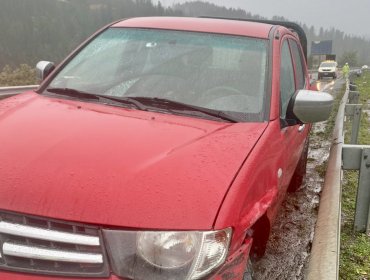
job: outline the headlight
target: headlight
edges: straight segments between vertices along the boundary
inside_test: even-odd
[[[103,231],[106,241],[110,259],[114,273],[120,276],[135,279],[144,280],[151,279],[155,280],[178,279],[188,280],[199,279],[212,272],[225,261],[227,254],[231,237],[231,228],[222,230],[201,232],[203,231],[148,231],[144,232],[108,230]]]
[[[166,269],[178,268],[183,267],[193,261],[198,250],[199,245],[197,237],[195,233],[189,232],[144,232],[142,233],[138,233],[137,248],[139,255],[146,261],[154,266]]]

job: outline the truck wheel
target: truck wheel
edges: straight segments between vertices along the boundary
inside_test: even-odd
[[[243,276],[243,280],[252,280],[254,279],[254,275],[253,266],[251,261],[249,258],[246,269]]]
[[[294,192],[298,190],[302,184],[304,178],[306,174],[307,160],[309,143],[309,139],[307,139],[300,159],[292,178],[288,188],[288,192]]]

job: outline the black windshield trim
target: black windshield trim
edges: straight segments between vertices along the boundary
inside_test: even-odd
[[[172,111],[179,111],[184,113],[184,111],[189,111],[193,113],[186,113],[186,115],[194,115],[193,112],[201,113],[213,117],[234,123],[238,122],[242,122],[246,120],[239,118],[232,115],[232,113],[227,113],[223,111],[215,110],[207,108],[197,106],[168,99],[155,97],[134,97],[136,96],[130,98],[137,100],[141,103],[144,103],[146,106],[155,107],[159,105],[165,107],[163,108]]]
[[[49,88],[41,94],[53,95],[55,97],[70,98],[74,100],[80,100],[93,102],[113,106],[118,104],[122,107],[141,110],[144,111],[151,111],[160,113],[194,117],[204,119],[214,120],[217,119],[233,123],[244,122],[251,122],[245,120],[246,114],[235,112],[226,112],[197,106],[172,100],[154,97],[139,97],[135,96],[131,97],[117,97],[99,94],[95,94],[68,88]],[[259,114],[247,114],[248,118],[257,119]],[[113,101],[113,103],[107,102],[105,101]],[[133,106],[126,106],[128,105],[135,105]]]
[[[112,101],[121,105],[130,105],[134,105],[134,107],[140,110],[147,111],[147,108],[142,104],[138,101],[129,97],[119,98],[104,95],[85,92],[70,88],[48,88],[45,92],[60,95],[65,97],[69,97],[75,99],[83,99],[85,102],[86,100],[93,101],[104,101],[102,100],[108,101],[106,100]],[[113,105],[111,102],[100,102],[104,104]],[[125,107],[127,106],[122,106]],[[132,108],[131,106],[129,107]]]

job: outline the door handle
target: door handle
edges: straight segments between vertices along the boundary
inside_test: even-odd
[[[305,125],[306,124],[303,124],[298,127],[298,132],[300,132],[304,131]]]

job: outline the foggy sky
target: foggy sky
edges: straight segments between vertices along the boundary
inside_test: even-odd
[[[335,1],[329,0],[252,0],[202,0],[202,1],[228,7],[241,8],[253,14],[257,14],[264,17],[270,18],[275,15],[285,17],[292,21],[296,21],[307,24],[309,26],[314,25],[316,32],[321,26],[325,29],[329,29],[333,27],[342,31],[350,35],[355,35],[365,37],[370,40],[370,0],[354,0],[350,1],[340,0]],[[182,3],[191,0],[160,0],[163,5],[167,6],[176,3]]]

